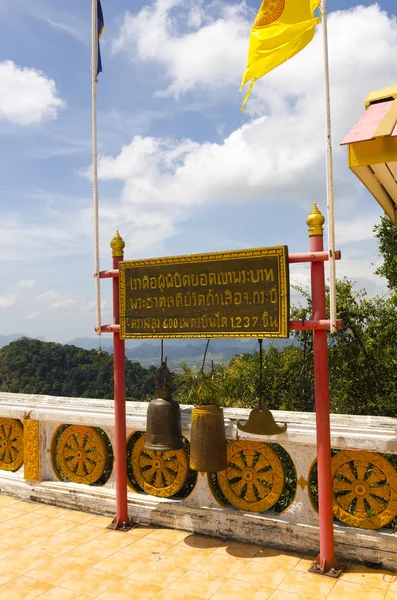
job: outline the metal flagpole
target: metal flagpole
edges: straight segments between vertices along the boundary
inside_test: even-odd
[[[321,0],[321,8],[323,31],[324,72],[325,82],[326,122],[326,165],[327,187],[327,213],[328,235],[329,265],[330,297],[330,329],[331,333],[336,333],[337,329],[336,318],[336,272],[335,249],[334,198],[333,158],[332,147],[331,118],[330,93],[329,68],[328,45],[327,10],[327,4],[326,0]]]
[[[98,186],[97,163],[97,84],[98,58],[98,21],[97,0],[92,0],[92,59],[91,63],[92,77],[92,141],[93,163],[93,201],[94,223],[95,268],[96,296],[96,324],[95,329],[98,335],[101,336],[101,314],[100,291],[100,283],[99,272],[100,268],[99,253],[99,227],[98,204]]]

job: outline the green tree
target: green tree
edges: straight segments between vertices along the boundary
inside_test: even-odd
[[[383,257],[383,263],[375,272],[375,273],[385,277],[387,279],[389,288],[393,290],[397,290],[397,226],[393,225],[388,217],[383,216],[379,225],[375,226],[374,229],[375,236],[379,241],[379,249],[380,253]]]

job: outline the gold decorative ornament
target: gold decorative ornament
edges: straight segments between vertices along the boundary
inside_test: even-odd
[[[255,512],[263,512],[271,508],[278,500],[283,490],[285,479],[283,466],[278,456],[267,444],[253,441],[242,440],[231,443],[227,448],[228,464],[227,470],[217,473],[218,483],[223,494],[228,501],[238,509]]]
[[[146,435],[142,435],[135,444],[131,456],[131,463],[134,476],[139,486],[147,493],[153,496],[162,497],[171,497],[178,493],[183,487],[186,481],[189,471],[187,454],[184,448],[179,450],[157,451],[148,450],[144,448],[146,439]]]
[[[115,257],[123,257],[124,255],[124,251],[125,243],[121,236],[120,235],[118,230],[117,230],[110,244],[110,245],[112,249],[112,256]]]
[[[102,436],[95,428],[86,426],[74,425],[70,425],[61,433],[58,439],[55,450],[55,457],[63,476],[72,482],[88,484],[93,484],[102,476],[107,462],[107,450],[105,442]]]
[[[297,480],[297,485],[301,488],[302,492],[309,484],[309,482],[301,475],[298,481]]]
[[[24,420],[24,454],[25,458],[24,463],[24,479],[32,481],[40,481],[40,446],[39,425],[39,421],[33,420]]]
[[[285,0],[263,0],[256,17],[253,27],[262,27],[270,24],[276,21],[282,14],[284,10],[285,6]]]
[[[397,515],[397,472],[391,463],[380,454],[363,451],[354,451],[344,450],[335,455],[332,459],[333,485],[333,513],[342,522],[350,526],[367,529],[378,529],[389,523]]]
[[[312,209],[311,213],[307,216],[306,222],[309,227],[309,237],[316,236],[322,236],[324,232],[323,227],[325,221],[324,217],[317,207],[316,203],[314,203]]]
[[[24,459],[23,436],[23,427],[20,421],[16,419],[6,418],[0,418],[0,470],[15,471],[21,467]]]

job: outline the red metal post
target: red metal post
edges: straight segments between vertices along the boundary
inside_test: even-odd
[[[109,528],[127,530],[131,528],[132,524],[128,516],[127,487],[126,431],[125,383],[125,342],[120,337],[119,331],[113,331],[114,357],[114,395],[115,417],[115,454],[116,476],[116,515]],[[111,243],[112,253],[112,266],[113,270],[118,269],[118,263],[123,260],[125,243],[117,231]],[[113,320],[114,324],[119,324],[119,278],[114,276],[112,280],[113,290]]]
[[[339,563],[334,552],[334,541],[332,491],[331,449],[330,432],[329,386],[327,334],[326,330],[314,329],[313,333],[314,375],[316,410],[316,426],[318,470],[319,517],[320,525],[320,552],[317,558],[315,568],[323,573],[337,575],[340,569]],[[324,262],[311,262],[311,285],[313,320],[322,320],[326,318],[326,306]],[[306,220],[309,226],[310,246],[310,252],[323,252],[323,230],[324,218],[314,203],[312,211]]]

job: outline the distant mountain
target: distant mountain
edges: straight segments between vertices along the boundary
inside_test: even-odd
[[[24,334],[16,333],[8,335],[4,335],[0,334],[0,348],[2,348],[15,341],[19,339],[25,337],[29,337]],[[45,341],[45,339],[42,335],[31,339],[36,339],[41,341]]]

